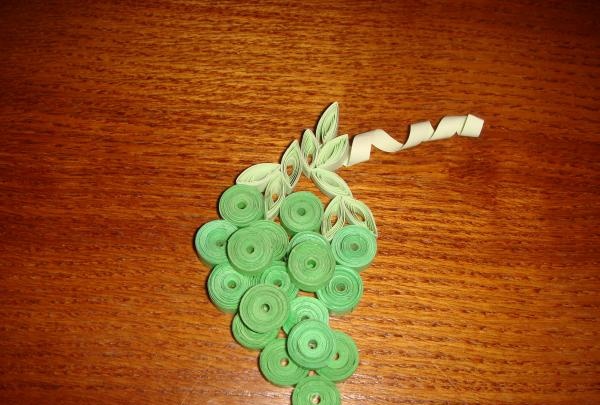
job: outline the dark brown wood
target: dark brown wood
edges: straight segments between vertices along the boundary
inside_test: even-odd
[[[219,313],[210,303],[204,290],[208,269],[199,263],[192,247],[192,235],[201,224],[215,218],[218,195],[250,164],[277,160],[287,145],[314,122],[330,101],[341,102],[340,131],[351,134],[382,127],[402,141],[411,122],[473,112],[487,120],[481,139],[458,138],[427,144],[399,154],[374,153],[371,161],[340,171],[356,195],[373,209],[380,230],[379,253],[373,266],[364,273],[365,295],[357,311],[331,323],[356,338],[362,360],[356,375],[340,386],[344,404],[506,403],[551,404],[600,403],[600,267],[599,8],[597,2],[351,2],[334,0],[325,2],[262,3],[166,1],[124,2],[0,2],[0,402],[7,404],[289,404],[290,389],[275,388],[260,377],[255,354],[236,345],[229,333],[230,316]],[[305,178],[300,187],[312,189]]]

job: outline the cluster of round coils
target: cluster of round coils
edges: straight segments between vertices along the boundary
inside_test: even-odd
[[[350,336],[329,326],[329,315],[341,315],[352,311],[358,304],[364,291],[360,272],[369,266],[375,256],[377,248],[375,235],[365,226],[351,224],[340,229],[330,241],[319,233],[323,215],[323,205],[316,195],[309,192],[291,193],[282,203],[279,214],[279,223],[264,219],[263,195],[255,188],[244,185],[235,185],[225,191],[219,201],[219,212],[222,219],[206,223],[198,231],[195,238],[195,247],[202,260],[212,267],[208,280],[208,294],[215,306],[224,312],[233,313],[232,332],[237,342],[248,349],[260,350],[259,365],[263,376],[273,384],[285,387],[295,387],[292,396],[292,404],[340,404],[341,398],[335,383],[343,381],[353,374],[360,362],[356,345]]]

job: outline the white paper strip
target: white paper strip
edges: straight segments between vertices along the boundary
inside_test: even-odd
[[[411,124],[408,138],[404,144],[397,141],[382,129],[377,129],[356,135],[353,140],[348,160],[345,166],[351,166],[369,160],[372,146],[385,152],[393,153],[416,146],[423,142],[449,138],[456,134],[462,136],[475,137],[479,136],[483,127],[484,120],[470,114],[465,116],[447,116],[442,119],[435,130],[429,121],[422,122]]]

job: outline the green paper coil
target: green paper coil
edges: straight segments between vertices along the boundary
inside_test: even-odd
[[[254,283],[252,279],[238,272],[227,263],[216,265],[212,270],[207,281],[207,286],[209,297],[213,304],[223,312],[234,313],[238,308],[241,298],[244,294]]]
[[[334,382],[340,382],[345,380],[353,374],[359,365],[359,354],[356,344],[350,336],[340,331],[333,331],[336,343],[336,351],[327,366],[324,368],[317,370],[318,374]]]
[[[286,348],[286,339],[276,339],[266,345],[260,354],[259,361],[260,371],[267,380],[275,385],[283,387],[288,387],[296,385],[302,379],[308,375],[308,371],[295,363],[288,354]]]
[[[290,309],[288,317],[283,325],[283,329],[287,334],[298,322],[310,319],[320,321],[328,326],[329,322],[329,312],[327,307],[319,300],[313,297],[300,296],[293,299],[290,303]]]
[[[333,315],[342,315],[352,311],[359,303],[363,293],[363,282],[358,272],[348,267],[337,265],[334,272],[333,276],[325,286],[316,292],[317,297],[329,310]]]
[[[203,261],[212,266],[218,264],[227,262],[226,248],[227,240],[237,229],[235,225],[225,220],[214,220],[205,224],[198,229],[195,238],[195,247],[197,252]]]
[[[318,375],[313,376],[306,377],[298,383],[292,393],[292,405],[312,405],[316,404],[325,405],[341,405],[341,397],[339,391],[334,383],[323,377]]]
[[[304,231],[316,231],[320,228],[323,212],[323,205],[317,196],[310,192],[303,191],[293,193],[286,197],[280,208],[279,216],[282,226],[292,235]]]
[[[251,226],[246,228],[239,229],[230,236],[227,245],[227,255],[232,266],[237,270],[244,274],[251,276],[258,276],[271,264],[273,256],[273,252],[271,248],[271,241],[265,233]]]
[[[290,253],[288,259],[288,271],[293,282],[303,291],[314,292],[324,286],[332,278],[335,268],[335,259],[330,248],[320,243],[311,241],[305,241],[294,247]]]
[[[263,196],[256,188],[246,185],[235,185],[230,187],[220,196],[218,209],[220,214],[223,219],[227,220],[238,227],[246,227],[254,222],[264,218],[264,207]]]
[[[267,235],[271,242],[271,247],[273,251],[273,260],[279,260],[283,258],[287,252],[287,249],[289,241],[288,235],[283,227],[275,222],[268,220],[261,220],[252,224],[252,227]]]
[[[285,263],[280,261],[272,263],[268,268],[263,271],[260,277],[260,283],[273,285],[278,288],[279,288],[291,299],[295,298],[299,291],[298,287],[293,283],[290,277]]]
[[[234,339],[242,346],[252,350],[259,350],[266,346],[267,344],[276,339],[279,332],[278,327],[268,332],[260,333],[256,332],[248,328],[242,321],[238,313],[233,319],[231,328]]]
[[[287,348],[289,356],[299,365],[308,369],[319,369],[327,366],[336,349],[335,338],[333,333],[327,324],[316,320],[305,320],[296,324],[291,330],[287,339]]]
[[[330,245],[325,237],[319,233],[311,231],[303,231],[294,235],[290,241],[288,245],[288,254],[296,246],[301,242],[310,241],[323,244],[325,246],[329,247]]]
[[[334,236],[331,243],[333,253],[338,264],[352,268],[358,271],[361,271],[370,265],[376,255],[377,247],[376,239],[372,232],[367,228],[359,225],[349,225],[339,230]]]
[[[256,332],[263,333],[281,328],[288,315],[289,307],[289,298],[278,288],[274,286],[265,284],[260,284],[250,288],[243,296],[240,302],[239,309],[239,314],[244,324],[250,329]]]

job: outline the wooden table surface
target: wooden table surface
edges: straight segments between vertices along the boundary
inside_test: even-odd
[[[600,8],[597,2],[500,1],[398,2],[383,3],[344,1],[245,4],[230,2],[203,3],[180,0],[135,2],[2,2],[0,6],[0,404],[289,404],[290,390],[269,385],[257,371],[257,354],[236,345],[229,332],[230,317],[215,310],[204,289],[208,271],[198,260],[191,243],[195,230],[202,224],[217,217],[216,200],[242,170],[254,163],[276,161],[289,143],[311,126],[330,101],[340,102],[340,131],[351,135],[381,127],[402,141],[411,122],[472,113],[487,120],[482,137],[432,142],[398,154],[374,153],[371,161],[340,171],[357,197],[372,207],[380,232],[378,257],[363,275],[366,293],[353,314],[332,319],[332,325],[353,335],[360,350],[361,364],[355,376],[339,385],[344,404],[419,404],[456,403],[591,404],[600,402],[600,140],[599,136]],[[315,189],[304,178],[299,188]]]

